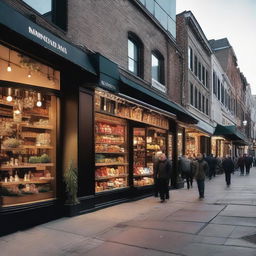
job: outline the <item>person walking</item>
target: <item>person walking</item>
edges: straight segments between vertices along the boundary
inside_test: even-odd
[[[192,167],[194,171],[192,171],[196,174],[194,176],[197,182],[199,194],[199,199],[203,199],[204,197],[205,181],[206,173],[207,173],[209,168],[208,164],[203,158],[202,154],[198,154],[196,160],[192,162]]]
[[[214,177],[216,176],[216,172],[217,160],[213,155],[214,154],[211,154],[205,158],[205,160],[208,164],[209,168],[209,180],[213,179],[211,178]]]
[[[252,168],[253,159],[251,155],[245,155],[244,162],[245,163],[246,175],[249,175],[250,171],[251,166]]]
[[[178,168],[182,176],[182,177],[186,179],[187,187],[187,189],[190,189],[190,186],[192,189],[193,183],[193,175],[192,171],[191,160],[186,157],[186,155],[184,155],[179,159],[178,164]]]
[[[158,190],[160,194],[161,203],[165,202],[166,199],[169,199],[169,183],[171,175],[171,168],[172,170],[171,162],[169,161],[164,153],[163,153],[159,156],[159,160],[157,164],[156,165],[155,176],[157,180],[158,188]]]
[[[237,164],[240,169],[240,175],[243,176],[244,174],[245,160],[244,156],[240,155],[238,159]]]
[[[229,187],[231,183],[231,173],[235,172],[234,171],[234,163],[229,155],[225,155],[227,156],[225,157],[222,163],[222,167],[225,173],[225,178],[227,186]]]
[[[159,196],[159,191],[158,180],[156,176],[156,169],[158,165],[159,159],[159,157],[162,153],[162,151],[157,151],[159,152],[156,152],[153,158],[153,166],[154,182],[154,196],[157,197]]]

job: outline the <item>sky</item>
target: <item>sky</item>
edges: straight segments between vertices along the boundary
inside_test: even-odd
[[[208,40],[213,39],[219,39],[227,37],[235,52],[240,70],[244,74],[247,79],[247,82],[251,85],[252,93],[256,95],[256,0],[176,0],[176,12],[177,14],[186,10],[188,11],[192,11]]]

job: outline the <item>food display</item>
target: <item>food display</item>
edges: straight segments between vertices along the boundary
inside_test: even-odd
[[[95,188],[95,192],[100,192],[123,188],[128,186],[128,171],[127,148],[127,135],[126,128],[127,126],[125,121],[117,118],[109,117],[98,113],[96,114],[95,131],[95,181],[96,179]]]
[[[56,154],[55,149],[56,131],[55,127],[56,121],[56,108],[57,100],[55,96],[45,95],[40,95],[41,102],[40,107],[37,106],[38,96],[39,92],[30,91],[23,89],[2,88],[0,98],[0,189],[0,193],[2,205],[12,205],[48,199],[55,197],[55,162]]]

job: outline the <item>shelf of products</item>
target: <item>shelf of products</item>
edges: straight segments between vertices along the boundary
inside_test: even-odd
[[[97,113],[96,115],[95,134],[95,177],[95,191],[100,192],[123,188],[128,186],[128,174],[127,133],[127,125],[126,121],[121,119],[108,116]]]
[[[38,92],[21,89],[5,88],[0,88],[0,134],[1,138],[0,145],[0,191],[1,201],[3,206],[34,202],[38,200],[47,200],[55,197],[56,153],[56,129],[57,97],[50,95],[42,95]],[[11,94],[13,98],[7,102],[7,96]],[[37,107],[36,102],[41,99],[41,106]]]

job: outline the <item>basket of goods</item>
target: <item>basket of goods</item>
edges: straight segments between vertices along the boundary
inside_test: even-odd
[[[17,148],[21,145],[21,141],[15,138],[8,138],[3,141],[3,146],[6,148]]]

